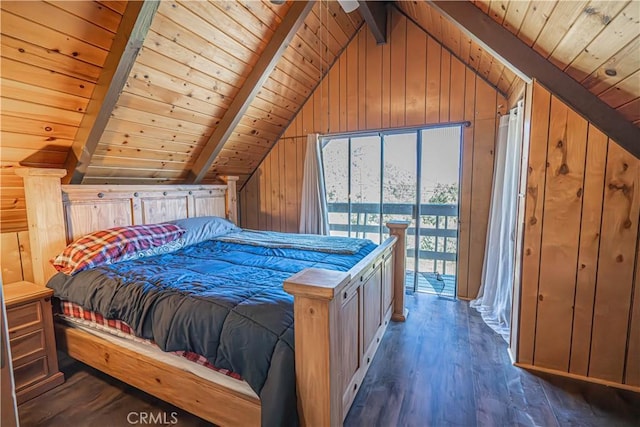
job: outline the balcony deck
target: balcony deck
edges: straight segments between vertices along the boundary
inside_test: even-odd
[[[417,291],[447,297],[455,297],[456,293],[456,277],[453,275],[438,275],[434,273],[418,273],[418,282]],[[408,290],[413,290],[414,286],[415,271],[406,271],[405,285]]]
[[[457,244],[458,236],[458,204],[439,204],[435,203],[421,204],[418,210],[416,204],[404,203],[328,203],[331,235],[338,235],[382,240],[386,237],[384,224],[391,219],[410,220],[411,224],[407,230],[407,259],[419,258],[419,270],[432,272],[419,272],[416,290],[446,297],[455,297],[456,293]],[[414,271],[406,270],[406,288],[410,291],[414,290]],[[420,250],[414,249],[417,242]],[[434,269],[442,274],[433,273]],[[421,221],[415,221],[418,216]]]

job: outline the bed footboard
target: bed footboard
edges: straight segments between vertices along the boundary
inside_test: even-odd
[[[285,281],[284,289],[294,296],[295,351],[296,374],[299,412],[302,425],[311,426],[341,426],[355,397],[390,320],[404,321],[407,313],[404,307],[404,286],[406,222],[387,223],[392,235],[374,251],[346,273],[316,269],[304,270]]]

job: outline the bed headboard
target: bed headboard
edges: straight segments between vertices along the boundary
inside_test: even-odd
[[[222,216],[237,224],[236,177],[226,176],[221,178],[227,183],[223,185],[61,185],[61,178],[67,174],[64,169],[18,168],[16,174],[23,177],[34,275],[34,281],[43,286],[55,272],[49,260],[62,251],[68,243],[88,233],[115,226],[158,223],[183,218],[206,216]]]

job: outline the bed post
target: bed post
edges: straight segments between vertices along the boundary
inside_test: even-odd
[[[49,260],[62,251],[66,245],[66,234],[62,199],[61,178],[66,175],[66,169],[16,168],[15,173],[23,178],[26,204],[34,283],[44,286],[55,271]]]
[[[298,409],[301,425],[310,427],[321,426],[335,426],[342,425],[343,416],[342,409],[342,395],[339,388],[342,380],[341,363],[341,351],[339,339],[339,302],[334,294],[352,279],[348,273],[335,271],[321,270],[310,268],[296,274],[284,282],[284,290],[294,296],[295,354],[296,384],[298,399]]]
[[[390,316],[394,321],[404,321],[406,317],[404,306],[404,285],[406,249],[405,238],[408,223],[398,221],[387,224],[393,236],[386,240],[347,272],[343,272],[310,268],[297,273],[284,282],[284,290],[294,296],[295,367],[300,421],[303,426],[341,426],[369,367],[375,353],[379,346]],[[391,307],[391,287],[395,296]],[[393,259],[387,264],[391,252]]]
[[[226,198],[226,214],[228,219],[235,224],[238,225],[238,215],[237,192],[237,182],[240,178],[237,176],[229,176],[225,175],[218,177],[227,185]]]
[[[397,237],[397,242],[394,251],[395,260],[394,261],[394,302],[392,320],[398,322],[405,322],[409,310],[405,308],[404,300],[405,294],[405,275],[406,253],[406,231],[409,225],[409,221],[389,221],[386,225],[390,230],[390,234]]]

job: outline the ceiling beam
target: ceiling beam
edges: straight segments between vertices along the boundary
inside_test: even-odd
[[[388,16],[386,2],[376,1],[359,1],[359,12],[364,19],[373,35],[378,45],[387,43],[387,24]]]
[[[205,144],[202,151],[193,166],[186,180],[187,183],[198,183],[202,181],[212,164],[253,100],[275,67],[280,58],[313,6],[315,1],[294,1],[286,15],[267,45],[219,123]]]
[[[142,2],[136,1],[129,1],[126,8],[92,95],[71,148],[67,156],[64,167],[67,171],[67,175],[63,179],[63,183],[80,184],[84,178],[100,139],[127,80],[138,53],[141,48],[159,5],[159,0],[146,0]]]
[[[640,159],[640,129],[624,118],[619,112],[612,108],[563,71],[554,65],[470,2],[466,1],[429,1],[435,8],[448,18],[477,43],[528,83],[534,78],[624,148],[636,157]]]

